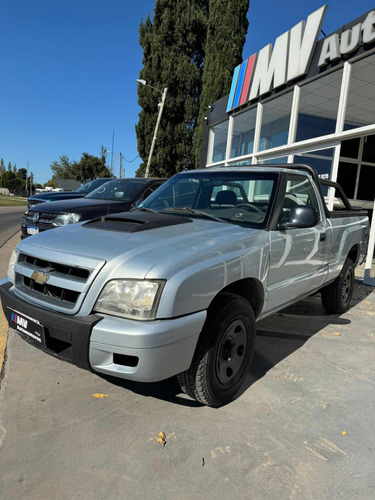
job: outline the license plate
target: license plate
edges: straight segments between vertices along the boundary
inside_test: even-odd
[[[39,228],[28,226],[27,227],[27,234],[30,234],[31,235],[39,233]]]
[[[31,341],[35,344],[41,347],[45,347],[45,339],[44,328],[39,322],[39,321],[10,308],[8,308],[10,313],[10,326],[14,329],[24,337]]]

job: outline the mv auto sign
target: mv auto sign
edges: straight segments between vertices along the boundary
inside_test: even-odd
[[[308,16],[306,23],[302,21],[288,31],[277,38],[273,47],[269,44],[235,68],[227,108],[227,112],[231,111],[296,79],[308,75],[311,63],[317,47],[318,39],[327,9],[326,4]],[[363,22],[358,23],[340,34],[336,33],[320,41],[319,54],[317,65],[317,69],[354,52],[361,45],[374,43],[375,39],[375,10],[369,12]]]

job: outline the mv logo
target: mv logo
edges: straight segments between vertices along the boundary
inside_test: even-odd
[[[11,320],[23,328],[27,329],[28,322],[29,321],[13,313],[11,315]]]

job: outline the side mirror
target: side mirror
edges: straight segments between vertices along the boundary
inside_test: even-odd
[[[315,208],[311,206],[296,206],[291,209],[290,214],[290,221],[281,222],[278,226],[278,230],[284,230],[296,228],[308,228],[316,226],[319,220],[318,214]]]

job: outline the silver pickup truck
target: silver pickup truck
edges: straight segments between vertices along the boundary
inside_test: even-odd
[[[141,382],[158,381],[176,375],[184,392],[204,404],[217,407],[237,397],[247,380],[255,343],[255,322],[307,296],[320,291],[323,306],[328,312],[339,314],[348,309],[353,291],[355,266],[364,259],[367,247],[369,221],[365,211],[352,209],[340,187],[329,181],[320,181],[314,169],[303,165],[269,165],[263,166],[216,168],[187,171],[175,175],[132,212],[102,217],[40,234],[19,243],[11,258],[7,281],[0,286],[2,305],[10,326],[30,343],[50,354],[96,372]],[[340,210],[328,211],[320,184],[335,189],[344,204]]]

